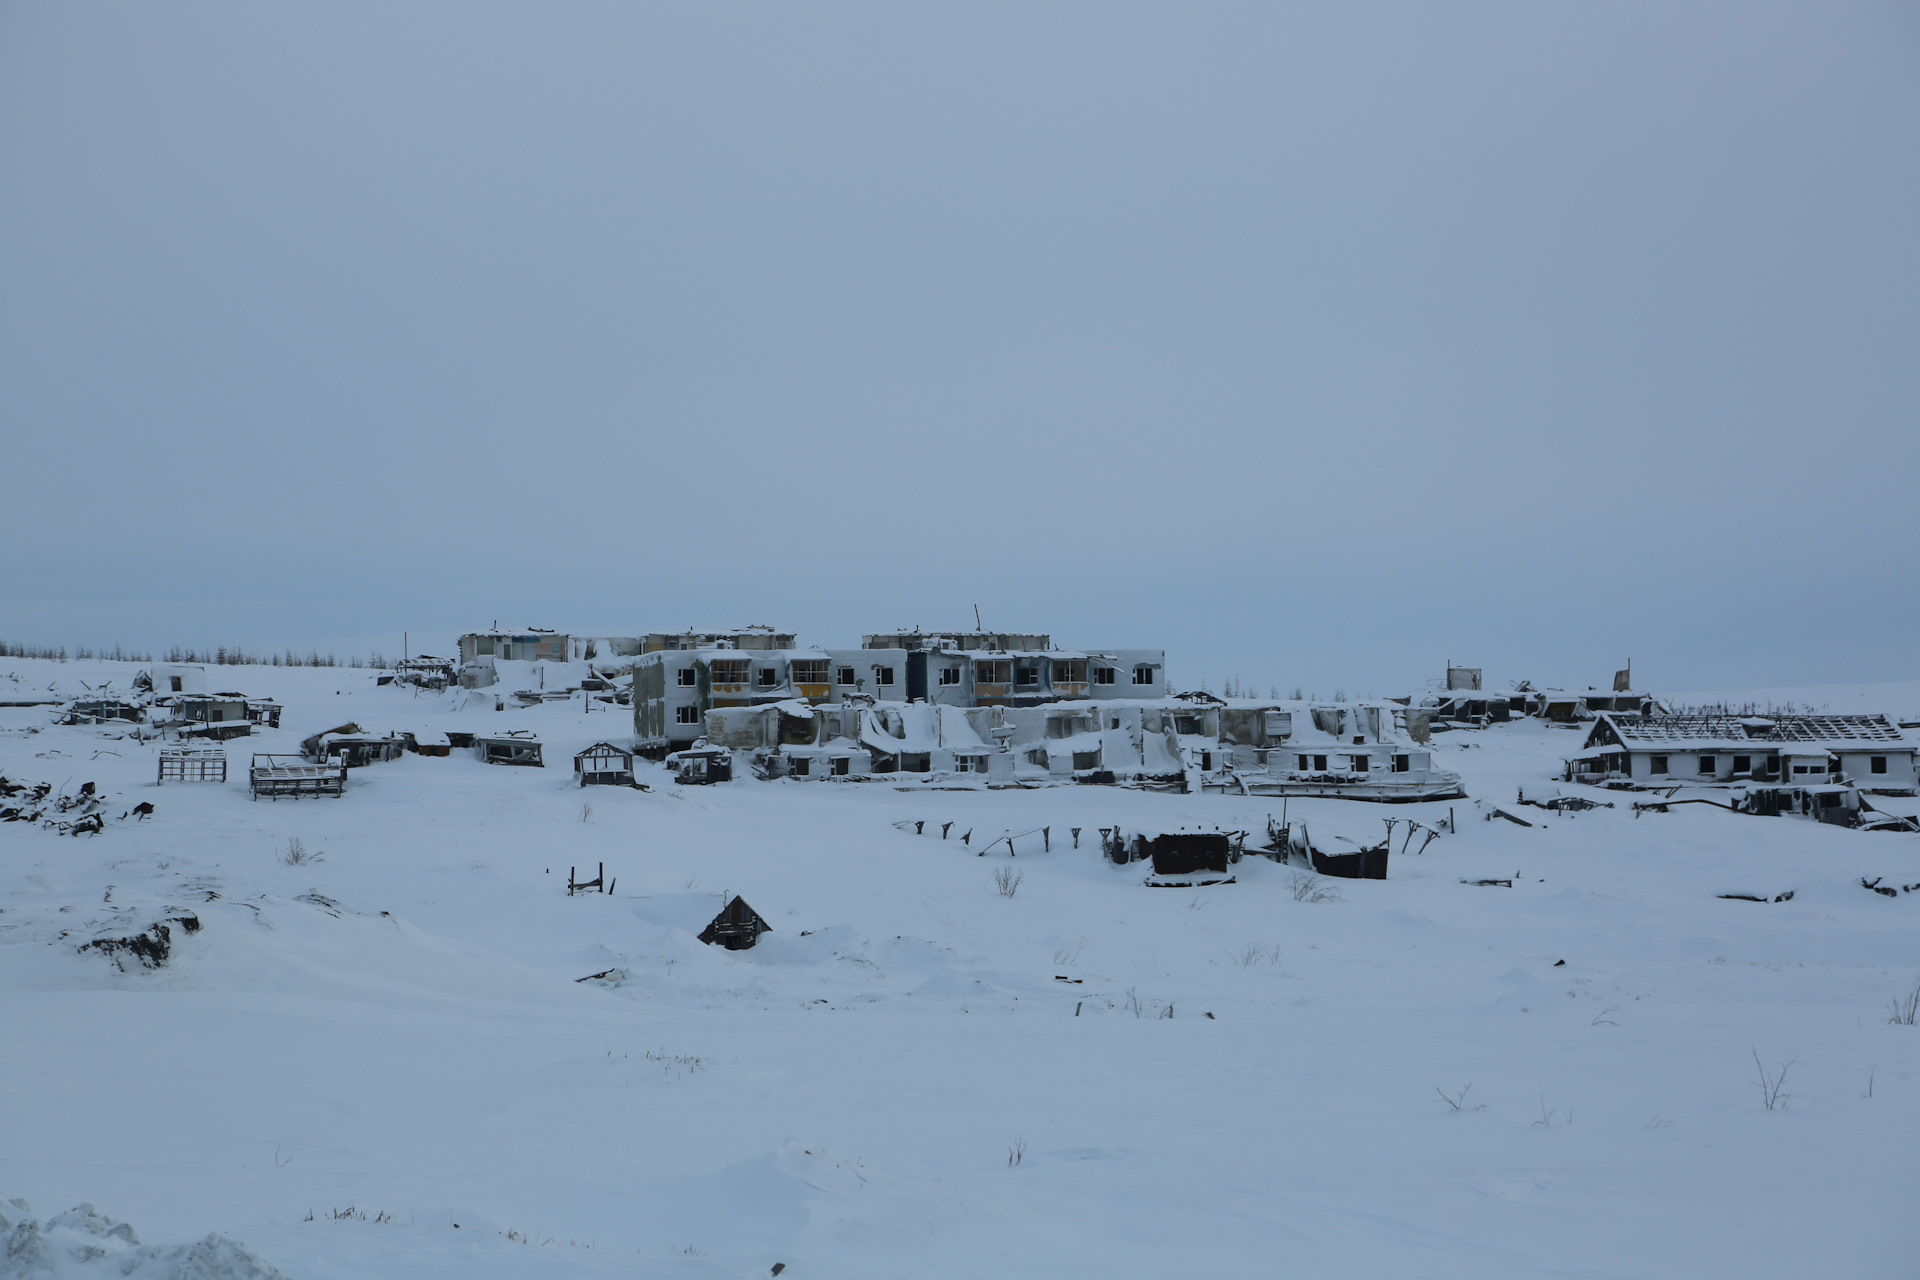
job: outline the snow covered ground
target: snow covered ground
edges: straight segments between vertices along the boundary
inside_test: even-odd
[[[1129,1276],[1553,1277],[1909,1277],[1919,1272],[1920,1027],[1888,1023],[1890,1005],[1920,981],[1920,890],[1884,898],[1859,882],[1920,883],[1920,839],[1703,810],[1634,817],[1629,803],[1563,816],[1512,804],[1519,786],[1548,780],[1579,735],[1532,721],[1440,737],[1436,763],[1463,774],[1471,800],[1425,806],[1292,802],[1316,833],[1377,839],[1386,818],[1458,816],[1459,833],[1394,862],[1387,882],[1329,882],[1342,901],[1297,901],[1287,868],[1249,857],[1232,886],[1166,891],[1100,859],[1096,828],[1218,823],[1261,830],[1278,801],[1075,787],[985,794],[794,782],[678,788],[644,765],[651,792],[573,787],[572,752],[631,730],[623,713],[560,703],[496,713],[492,697],[376,688],[371,672],[241,667],[219,682],[285,702],[284,728],[231,743],[228,784],[155,786],[155,746],[51,724],[46,709],[0,709],[0,775],[73,789],[90,779],[119,802],[98,838],[0,824],[0,1198],[25,1197],[46,1222],[84,1201],[137,1228],[150,1276],[215,1231],[291,1277],[753,1277]],[[529,727],[548,744],[544,771],[415,756],[355,770],[345,799],[249,801],[246,758],[351,719],[369,730]],[[775,928],[752,952],[727,953],[649,919],[634,897],[692,891],[741,893]],[[129,680],[134,666],[0,662],[0,700]],[[184,915],[162,969],[79,948]],[[1053,850],[975,856],[984,839],[1046,824]],[[617,893],[567,897],[566,872],[605,862]],[[1791,1063],[1774,1110],[1754,1081]],[[157,806],[150,822],[117,815],[142,799]],[[288,866],[290,839],[325,858]],[[1006,867],[1022,873],[1013,897],[993,884]],[[46,1234],[73,1243],[86,1214]],[[1500,804],[1535,825],[1485,819]]]

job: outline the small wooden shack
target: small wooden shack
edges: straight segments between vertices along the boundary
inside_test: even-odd
[[[274,799],[284,796],[296,798],[307,796],[343,796],[347,777],[347,767],[337,762],[313,763],[300,755],[254,754],[250,771],[250,791],[255,800],[264,795]]]
[[[674,753],[667,758],[667,762],[674,770],[674,780],[680,784],[701,785],[731,781],[733,776],[732,751],[724,748],[695,748]]]
[[[227,757],[224,749],[213,748],[172,747],[161,749],[159,755],[157,783],[176,782],[211,782],[224,783],[227,779]]]
[[[744,899],[735,894],[681,893],[645,896],[627,900],[627,908],[640,918],[666,927],[694,934],[702,943],[738,950],[750,949],[772,927]]]
[[[605,785],[632,786],[636,784],[633,763],[634,755],[631,751],[607,742],[598,742],[575,755],[574,765],[580,786]]]
[[[476,755],[486,764],[544,767],[542,743],[528,731],[508,731],[498,734],[474,734],[473,744]]]

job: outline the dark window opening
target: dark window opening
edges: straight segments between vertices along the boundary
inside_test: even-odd
[[[1150,665],[1139,665],[1134,668],[1133,683],[1137,686],[1155,684],[1155,668]]]
[[[1406,754],[1397,754],[1392,757],[1392,772],[1401,773],[1410,771],[1410,756]]]
[[[676,674],[677,685],[683,687],[691,687],[697,684],[697,671],[691,667],[683,667],[678,670]]]
[[[1022,665],[1015,668],[1015,684],[1022,687],[1033,687],[1039,684],[1039,671],[1037,666]]]
[[[1702,776],[1712,776],[1716,771],[1716,757],[1711,755],[1701,755],[1699,759],[1698,773]]]
[[[847,776],[850,772],[850,757],[834,757],[831,761],[831,776]]]
[[[1117,673],[1115,669],[1110,667],[1095,667],[1093,673],[1093,683],[1103,685],[1111,685],[1115,683]]]
[[[1317,771],[1326,771],[1328,767],[1326,755],[1319,755],[1317,754],[1313,756],[1313,768]]]
[[[1887,757],[1883,756],[1872,756],[1869,761],[1870,773],[1875,774],[1884,774],[1888,772]]]
[[[1649,772],[1653,775],[1666,775],[1669,770],[1669,759],[1667,755],[1661,754],[1654,754],[1649,756]]]
[[[851,666],[842,666],[837,669],[837,684],[844,686],[851,686],[856,683],[855,668]]]
[[[939,672],[939,686],[956,686],[960,684],[961,670],[957,667],[942,667]]]
[[[1370,770],[1370,757],[1366,755],[1356,755],[1351,757],[1353,770],[1357,772],[1365,772]]]
[[[762,689],[776,687],[779,683],[779,671],[774,668],[761,668],[756,673],[756,685]]]
[[[875,686],[892,686],[895,682],[895,669],[889,666],[874,666]]]

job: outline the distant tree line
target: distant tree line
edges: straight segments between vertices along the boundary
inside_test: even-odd
[[[210,650],[174,646],[167,650],[162,660],[168,662],[213,665],[254,665],[284,667],[336,667],[388,669],[393,665],[377,650],[366,657],[351,656],[343,662],[332,653],[322,654],[311,649],[305,656],[290,648],[283,653],[264,655],[247,652],[239,647],[220,646]],[[96,660],[151,663],[154,659],[151,653],[129,650],[118,644],[108,648],[29,645],[0,639],[0,657],[44,659],[62,662]]]

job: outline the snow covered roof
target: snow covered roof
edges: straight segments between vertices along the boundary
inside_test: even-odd
[[[1624,716],[1602,714],[1586,743],[1587,748],[1607,747],[1615,737],[1624,747],[1648,749],[1666,746],[1699,749],[1775,748],[1798,742],[1831,746],[1905,743],[1901,730],[1882,715],[1794,715],[1763,717],[1710,714],[1706,715]]]

